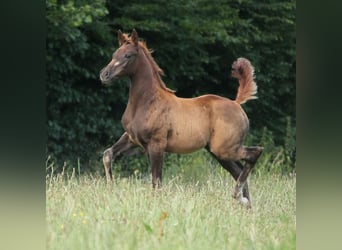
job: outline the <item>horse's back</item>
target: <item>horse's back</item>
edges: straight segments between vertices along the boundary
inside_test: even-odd
[[[236,127],[243,127],[248,126],[248,119],[246,114],[240,104],[235,101],[228,98],[223,97],[216,95],[208,94],[193,98],[177,98],[177,104],[173,106],[178,117],[183,117],[188,123],[192,118],[196,122],[200,122],[204,125],[209,126],[213,126],[216,121],[219,120],[225,123],[229,124],[230,127],[233,123]]]
[[[180,98],[176,97],[170,104],[171,105],[169,117],[170,125],[167,152],[188,153],[207,146],[213,138],[219,136],[224,139],[230,140],[234,143],[239,140],[238,137],[239,131],[245,132],[248,128],[248,120],[246,115],[239,104],[229,99],[215,95],[205,95],[194,98]]]
[[[200,105],[205,105],[209,106],[212,110],[212,118],[219,118],[224,119],[233,120],[237,122],[241,122],[245,123],[248,119],[245,113],[240,104],[235,101],[228,98],[222,97],[217,95],[207,94],[209,95],[205,95],[194,98]]]

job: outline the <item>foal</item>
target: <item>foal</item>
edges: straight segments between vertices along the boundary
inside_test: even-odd
[[[257,86],[254,80],[254,68],[247,59],[241,58],[234,62],[232,68],[232,76],[239,80],[239,86],[236,99],[232,100],[214,95],[205,95],[194,98],[178,98],[173,91],[167,88],[161,78],[163,72],[154,60],[145,43],[139,41],[137,32],[133,30],[130,36],[118,30],[118,38],[120,47],[115,51],[109,64],[100,71],[100,78],[103,84],[108,85],[120,77],[128,76],[130,80],[129,100],[121,121],[125,131],[119,140],[111,147],[104,151],[103,160],[107,181],[112,181],[112,162],[119,155],[129,152],[133,147],[140,146],[146,150],[150,158],[152,173],[152,187],[161,186],[162,178],[163,152],[182,153],[190,153],[205,147],[233,177],[237,182],[232,196],[251,208],[251,202],[248,189],[247,178],[262,151],[262,147],[246,147],[242,145],[249,129],[249,121],[240,104],[256,98]],[[245,165],[240,164],[240,160],[245,160]]]

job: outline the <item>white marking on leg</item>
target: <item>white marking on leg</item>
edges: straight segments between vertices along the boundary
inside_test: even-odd
[[[106,164],[110,164],[112,159],[112,149],[110,148],[106,150],[105,150],[103,154],[103,163]]]
[[[106,163],[110,163],[110,160],[111,162],[110,156],[106,155],[103,157],[103,161]]]

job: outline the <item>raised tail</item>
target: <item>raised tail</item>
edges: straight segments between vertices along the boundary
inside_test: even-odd
[[[254,80],[254,68],[250,62],[250,61],[245,58],[239,58],[233,63],[232,68],[232,77],[236,78],[239,82],[239,86],[237,95],[235,101],[239,103],[239,104],[243,104],[249,100],[255,99],[257,98],[256,93],[257,95],[257,85],[255,81]]]

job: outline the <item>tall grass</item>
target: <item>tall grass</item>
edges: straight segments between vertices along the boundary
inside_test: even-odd
[[[66,171],[56,174],[50,171],[46,178],[47,244],[47,249],[102,249],[240,249],[295,249],[296,237],[296,197],[296,179],[292,176],[269,172],[252,174],[248,181],[254,209],[248,210],[237,203],[231,196],[235,182],[230,176],[203,152],[199,152],[192,155],[180,157],[176,155],[169,155],[165,160],[164,183],[162,190],[152,191],[149,175],[135,171],[133,176],[126,178],[116,177],[112,184],[108,185],[102,175],[78,175],[76,171]]]

